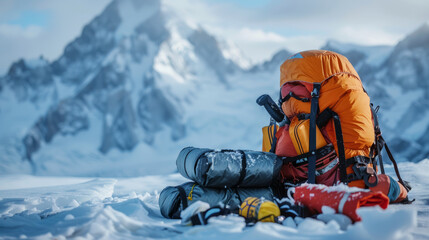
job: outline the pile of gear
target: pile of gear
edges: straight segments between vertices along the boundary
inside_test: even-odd
[[[326,206],[338,213],[346,216],[353,222],[361,220],[355,211],[360,207],[377,205],[386,209],[389,203],[411,203],[408,198],[408,193],[411,189],[410,184],[401,178],[396,162],[382,136],[377,117],[378,107],[373,107],[357,73],[346,57],[333,52],[320,50],[313,50],[298,53],[286,60],[280,67],[280,97],[277,105],[268,95],[263,95],[256,100],[258,104],[265,107],[271,117],[269,126],[263,127],[263,135],[262,152],[246,150],[217,150],[188,147],[181,151],[176,162],[179,173],[192,181],[178,186],[165,188],[160,194],[159,203],[162,215],[167,218],[179,218],[193,224],[206,224],[210,217],[234,213],[244,217],[247,223],[254,223],[258,221],[281,222],[287,217],[310,217],[322,213],[322,207]],[[385,174],[381,151],[384,147],[394,167],[398,181]]]

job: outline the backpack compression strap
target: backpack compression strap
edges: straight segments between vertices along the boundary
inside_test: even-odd
[[[316,160],[316,120],[318,112],[319,106],[319,97],[321,85],[320,83],[314,83],[313,86],[313,90],[311,93],[311,107],[310,118],[309,141],[309,148],[310,156],[308,159],[308,183],[315,183]]]
[[[375,167],[377,166],[377,162],[375,158],[376,157],[378,158],[380,166],[381,174],[385,174],[384,166],[381,151],[382,148],[385,144],[384,140],[381,137],[381,131],[379,125],[378,117],[377,114],[379,107],[378,105],[376,109],[373,108],[373,104],[371,102],[370,107],[372,113],[374,124],[374,128],[375,140],[373,146],[375,148],[374,151],[375,151],[373,165],[374,163]]]
[[[343,137],[340,119],[337,113],[328,108],[326,109],[318,115],[319,106],[319,100],[321,84],[319,83],[313,83],[313,90],[311,93],[311,110],[309,115],[305,114],[300,117],[307,119],[310,118],[309,143],[308,170],[308,183],[315,183],[316,161],[317,156],[316,145],[316,125],[320,128],[326,125],[328,121],[332,118],[334,122],[337,143],[339,163],[340,173],[340,180],[345,183],[347,183],[346,164],[344,145]],[[306,99],[302,99],[297,98],[290,94],[289,97],[282,98],[282,100],[286,101],[292,97],[305,102]]]
[[[380,169],[383,174],[385,173],[383,163],[381,151],[382,147],[384,146],[386,150],[386,152],[394,167],[395,172],[398,178],[399,183],[401,183],[407,191],[408,193],[412,188],[408,182],[403,180],[400,175],[396,160],[394,158],[386,142],[383,137],[382,137],[377,114],[379,107],[378,105],[374,110],[372,103],[370,106],[372,113],[374,121],[375,137],[375,144],[376,153],[378,156],[379,161],[380,165]]]
[[[403,180],[400,175],[396,160],[394,158],[389,148],[385,142],[382,136],[380,136],[381,139],[384,143],[385,148],[388,155],[394,167],[394,169],[399,181],[399,183],[401,183],[407,191],[408,193],[412,188],[408,182]]]

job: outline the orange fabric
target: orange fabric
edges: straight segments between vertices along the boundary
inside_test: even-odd
[[[398,184],[400,188],[400,193],[398,197],[393,203],[397,203],[402,201],[407,197],[408,193],[404,186],[398,182]]]
[[[377,186],[373,187],[370,188],[370,190],[374,192],[378,191],[381,192],[387,196],[388,196],[390,191],[391,191],[390,186],[391,188],[391,178],[387,175],[383,174],[379,174],[377,175],[378,179],[378,183]],[[407,191],[403,186],[403,185],[398,182],[395,184],[398,184],[400,189],[400,191],[399,195],[393,203],[401,202],[402,201],[406,198],[408,193]]]
[[[296,117],[294,118],[293,118],[290,124],[289,131],[290,137],[297,153],[300,155],[309,152],[309,138],[310,120],[308,119],[304,120],[300,120]],[[316,127],[316,149],[322,148],[323,147],[327,145],[327,144],[321,132],[317,126]]]
[[[313,50],[299,53],[301,55],[294,55],[283,63],[280,68],[281,75],[280,82],[280,86],[291,84],[290,91],[294,92],[294,89],[299,89],[299,95],[306,98],[312,90],[314,82],[322,83],[320,93],[319,105],[320,113],[328,107],[340,116],[344,142],[345,154],[346,159],[360,155],[369,156],[370,148],[374,140],[374,131],[370,106],[370,100],[368,96],[364,91],[359,76],[349,61],[343,56],[333,52],[321,50]],[[300,101],[292,98],[282,104],[282,108],[286,115],[290,118],[300,113],[310,113],[310,103]],[[325,128],[329,140],[326,142],[333,142],[337,152],[338,152],[336,141],[334,124],[331,120]],[[296,87],[298,83],[307,89],[307,93]]]
[[[280,127],[280,128],[276,134],[277,142],[275,154],[279,156],[286,157],[291,157],[296,156],[298,155],[293,144],[289,134],[289,125],[285,125],[284,127]]]
[[[344,72],[354,75],[358,78],[358,74],[353,67],[345,57],[339,54],[330,51],[320,50],[311,50],[298,53],[287,60],[280,66],[280,87],[286,82],[297,81],[302,81],[310,83],[317,82],[321,82],[333,75]],[[313,89],[309,89],[310,93]]]
[[[305,206],[317,213],[322,213],[322,207],[327,206],[333,208],[337,213],[341,213],[351,218],[354,222],[362,220],[356,212],[358,208],[366,206],[375,206],[377,205],[384,209],[388,208],[389,200],[387,196],[380,192],[359,191],[357,192],[348,193],[335,187],[327,187],[320,185],[307,184],[295,188],[294,198],[297,203]],[[340,205],[344,202],[343,206]]]
[[[374,192],[378,192],[377,191],[381,192],[387,196],[388,196],[390,188],[390,179],[387,175],[383,174],[379,174],[378,176],[377,174],[378,179],[378,183],[375,187],[371,187],[370,190]]]
[[[264,152],[268,152],[271,150],[272,144],[272,139],[269,137],[274,135],[274,130],[277,128],[278,131],[278,126],[276,125],[269,125],[271,126],[266,126],[262,128],[263,139],[262,140],[262,151]]]

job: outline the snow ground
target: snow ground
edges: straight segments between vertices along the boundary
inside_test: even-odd
[[[410,196],[417,200],[411,205],[392,205],[386,210],[375,208],[360,209],[363,221],[348,227],[346,231],[342,231],[337,223],[332,221],[326,224],[312,219],[300,220],[298,226],[287,226],[271,223],[259,223],[252,227],[246,227],[242,219],[236,216],[220,217],[212,220],[208,226],[189,227],[180,225],[180,220],[165,219],[159,214],[158,199],[159,193],[165,186],[181,184],[187,180],[178,174],[149,176],[134,178],[94,178],[54,177],[42,177],[26,175],[0,175],[0,239],[158,239],[320,239],[429,239],[429,187],[429,160],[424,160],[418,163],[400,163],[399,167],[403,178],[411,182],[413,186]],[[387,172],[394,176],[393,166],[385,166]]]

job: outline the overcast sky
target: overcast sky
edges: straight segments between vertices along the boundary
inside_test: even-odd
[[[429,0],[287,0],[164,0],[167,4],[175,7],[181,16],[197,23],[218,37],[231,40],[254,62],[261,61],[268,58],[279,49],[287,49],[291,51],[296,51],[319,48],[324,45],[327,39],[366,45],[395,44],[405,36],[429,20]],[[41,55],[50,60],[56,59],[62,52],[65,45],[79,35],[83,26],[103,10],[110,0],[1,0],[0,5],[0,74],[5,73],[12,62],[20,58],[36,58]]]

